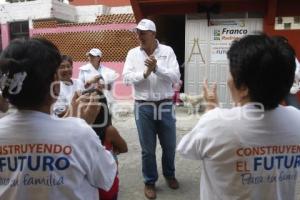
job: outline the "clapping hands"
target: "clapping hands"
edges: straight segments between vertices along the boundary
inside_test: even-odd
[[[147,67],[144,72],[144,77],[146,78],[153,72],[155,72],[157,65],[157,61],[153,55],[149,56],[145,61],[145,66]]]

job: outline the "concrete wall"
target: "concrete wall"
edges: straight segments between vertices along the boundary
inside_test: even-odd
[[[76,6],[77,18],[76,22],[93,22],[95,21],[97,16],[99,15],[108,14],[122,14],[133,13],[131,6],[115,7],[110,7],[103,5],[92,5],[90,6]]]
[[[20,21],[38,19],[46,19],[55,17],[64,20],[68,21],[72,21],[76,20],[76,11],[74,6],[70,5],[54,0],[35,0],[37,1],[23,2],[18,3],[4,4],[0,5],[0,23],[2,24],[13,21]]]
[[[118,14],[133,13],[131,6],[114,7],[110,7],[103,5],[75,6],[60,2],[56,0],[35,0],[37,1],[24,2],[8,4],[0,4],[0,23],[3,24],[13,21],[19,21],[40,19],[44,19],[55,18],[67,21],[74,22],[94,22],[98,15],[107,14]]]
[[[96,6],[92,5],[94,6],[77,6],[76,8],[77,22],[95,22],[96,19],[98,15],[105,14],[107,13],[107,7],[102,5]]]

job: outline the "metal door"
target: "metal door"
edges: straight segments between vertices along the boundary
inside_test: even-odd
[[[194,95],[202,93],[203,80],[207,78],[209,83],[217,82],[219,100],[221,107],[231,107],[232,105],[229,91],[226,83],[229,71],[228,68],[228,63],[226,53],[229,48],[231,43],[234,39],[243,37],[245,35],[253,33],[258,31],[262,31],[262,18],[232,19],[222,19],[212,20],[209,27],[206,19],[190,19],[187,17],[186,21],[185,56],[185,92],[190,95]]]

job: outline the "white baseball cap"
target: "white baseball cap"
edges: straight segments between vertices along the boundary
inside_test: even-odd
[[[154,22],[148,19],[142,19],[138,24],[136,28],[136,29],[144,31],[151,31],[156,32],[156,27]]]
[[[102,53],[100,49],[96,48],[92,48],[89,52],[86,53],[87,57],[89,55],[102,57]]]

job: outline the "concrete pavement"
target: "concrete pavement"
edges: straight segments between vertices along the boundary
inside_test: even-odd
[[[144,195],[144,187],[141,169],[141,151],[138,139],[138,134],[132,113],[128,113],[127,116],[118,117],[114,119],[113,123],[117,128],[126,141],[129,149],[128,153],[119,156],[119,171],[120,185],[119,200],[142,200],[147,199]],[[166,185],[161,169],[161,149],[159,144],[157,144],[157,160],[159,175],[159,179],[156,184],[157,192],[157,200],[194,200],[199,199],[199,190],[200,168],[200,162],[184,159],[180,156],[176,154],[176,176],[180,184],[180,188],[177,190],[172,190]],[[189,131],[198,122],[198,117],[187,114],[181,110],[178,110],[176,114],[177,118],[177,142],[179,142],[183,135]]]

